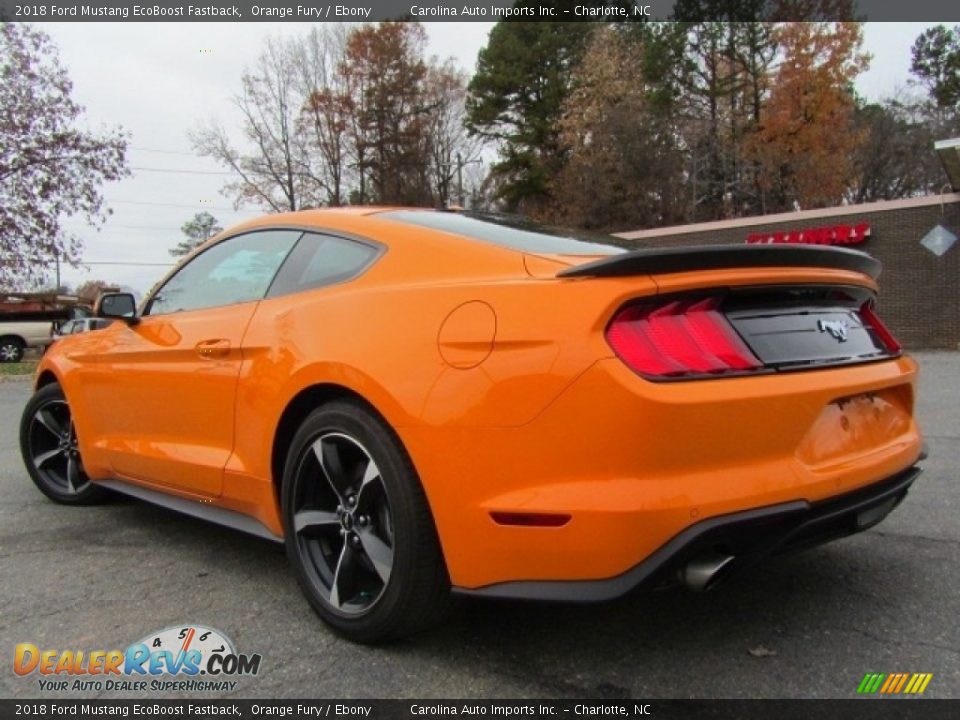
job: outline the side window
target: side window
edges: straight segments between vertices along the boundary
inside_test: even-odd
[[[220,242],[194,258],[167,281],[154,295],[146,311],[146,315],[157,315],[253,301],[262,299],[281,264],[302,233],[297,230],[267,230],[247,233]]]
[[[332,236],[306,232],[302,237],[281,268],[269,290],[268,297],[274,297],[312,289],[349,280],[361,274],[381,254],[381,249],[374,245]]]

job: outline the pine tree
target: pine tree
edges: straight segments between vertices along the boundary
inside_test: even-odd
[[[194,215],[191,219],[184,223],[181,230],[186,239],[181,241],[169,251],[172,256],[178,257],[187,255],[204,242],[215,235],[223,231],[216,218],[208,212],[204,211]]]

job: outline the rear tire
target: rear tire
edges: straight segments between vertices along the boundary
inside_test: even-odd
[[[450,584],[434,524],[418,475],[396,436],[373,412],[356,402],[338,401],[320,407],[307,417],[294,437],[284,467],[282,498],[287,554],[307,599],[321,618],[340,635],[355,642],[372,643],[400,639],[439,621],[449,601]]]
[[[20,441],[21,453],[28,472],[35,485],[54,502],[67,505],[88,505],[102,502],[110,498],[108,491],[93,484],[84,472],[71,411],[60,385],[53,383],[40,388],[27,403],[22,416],[20,428]]]

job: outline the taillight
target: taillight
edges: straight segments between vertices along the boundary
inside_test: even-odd
[[[860,309],[859,313],[861,318],[865,325],[890,353],[899,353],[902,347],[889,330],[878,317],[872,307],[872,303],[866,302]]]
[[[719,301],[715,298],[694,300],[676,300],[665,303],[642,303],[626,306],[616,314],[606,331],[607,340],[616,353],[627,365],[640,374],[655,378],[681,377],[691,375],[720,375],[761,369],[763,365],[746,345],[719,310]]]

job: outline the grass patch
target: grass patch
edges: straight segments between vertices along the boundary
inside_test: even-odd
[[[37,360],[29,360],[15,363],[0,362],[0,376],[28,376],[33,374],[37,365]]]

